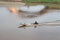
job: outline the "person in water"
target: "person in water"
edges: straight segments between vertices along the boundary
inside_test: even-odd
[[[36,28],[39,23],[36,21],[32,24],[36,25],[33,27]]]
[[[36,20],[33,24],[39,24]]]

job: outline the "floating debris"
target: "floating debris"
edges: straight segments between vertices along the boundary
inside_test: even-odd
[[[25,23],[21,25],[17,28],[24,28],[25,30],[25,27],[28,27],[32,24],[27,24]]]

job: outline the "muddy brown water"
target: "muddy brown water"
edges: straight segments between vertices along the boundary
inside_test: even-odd
[[[48,22],[58,20],[60,20],[60,10],[47,10],[49,11],[45,14],[41,16],[40,15],[36,17],[30,18],[28,17],[27,19],[26,17],[22,18],[22,15],[20,18],[20,16],[15,14],[8,11],[6,7],[0,7],[0,40],[60,40],[60,26],[56,25],[58,26],[40,26],[36,28],[32,27],[26,27],[26,29],[20,28],[17,27],[21,24],[19,23],[33,23],[34,21],[38,21],[40,23]],[[21,14],[20,13],[20,15],[21,15]]]

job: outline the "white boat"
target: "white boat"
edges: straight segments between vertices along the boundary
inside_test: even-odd
[[[45,9],[46,6],[42,5],[37,5],[35,6],[24,6],[20,7],[20,9],[19,10],[23,12],[34,12],[32,13],[43,11],[41,10]]]

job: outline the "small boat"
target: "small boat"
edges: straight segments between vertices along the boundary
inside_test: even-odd
[[[30,12],[34,13],[42,11],[44,9],[45,9],[46,6],[42,5],[38,5],[34,6],[24,6],[20,7],[19,11],[25,12],[29,12],[32,13]]]

